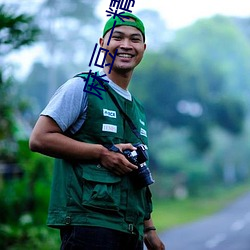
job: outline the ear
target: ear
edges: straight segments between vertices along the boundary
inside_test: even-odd
[[[144,51],[146,50],[146,46],[147,47],[145,43],[144,44]]]
[[[104,43],[104,38],[99,38],[99,43],[100,47],[103,47]]]

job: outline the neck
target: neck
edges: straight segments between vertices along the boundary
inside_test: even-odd
[[[122,72],[117,72],[113,70],[112,69],[110,74],[108,74],[110,68],[106,67],[104,69],[105,74],[116,84],[122,88],[126,90],[127,90],[129,84],[132,76],[132,71],[126,72],[120,73]]]

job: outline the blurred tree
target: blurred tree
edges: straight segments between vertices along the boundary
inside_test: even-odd
[[[15,147],[12,147],[14,142],[13,135],[14,130],[13,115],[13,111],[15,108],[16,103],[15,102],[12,95],[11,91],[12,85],[11,87],[11,82],[10,80],[6,80],[4,81],[1,70],[0,73],[0,78],[1,76],[0,83],[0,115],[1,113],[0,120],[0,160],[11,161],[14,157],[15,153]],[[13,150],[10,149],[14,149],[13,153]]]
[[[165,46],[166,46],[166,43],[170,41],[173,35],[171,31],[167,29],[164,19],[162,19],[158,11],[153,10],[145,9],[147,10],[138,11],[140,12],[136,13],[143,21],[146,31],[146,35],[147,51],[158,51]]]
[[[213,108],[213,112],[212,110],[213,116],[217,122],[221,127],[226,129],[232,133],[233,134],[238,134],[241,132],[244,125],[244,121],[246,117],[246,109],[243,107],[242,102],[239,98],[233,97],[225,96],[220,98],[217,103],[214,103]]]
[[[245,106],[249,92],[244,90],[250,90],[250,65],[249,61],[250,53],[250,47],[245,37],[233,23],[229,18],[218,16],[212,18],[199,21],[193,25],[181,30],[177,31],[175,39],[167,45],[167,48],[159,53],[151,54],[145,57],[143,64],[135,73],[134,82],[144,82],[142,87],[138,83],[132,86],[143,101],[147,110],[150,122],[155,122],[155,120],[163,124],[175,127],[188,127],[191,141],[195,147],[199,152],[205,152],[211,144],[209,132],[213,125],[218,125],[232,133],[236,134],[242,132],[246,111]],[[141,87],[142,91],[136,91]],[[227,99],[222,99],[225,95]]]
[[[0,64],[0,115],[1,113],[0,122],[0,160],[13,160],[15,157],[15,147],[13,146],[15,143],[14,134],[17,115],[17,110],[21,107],[18,96],[16,92],[16,87],[12,78],[8,76],[3,72],[7,69],[7,65],[4,69],[2,64]],[[36,25],[34,25],[32,17],[28,15],[22,14],[17,15],[13,13],[13,10],[2,4],[0,7],[0,55],[3,61],[4,56],[13,50],[16,50],[26,45],[30,45],[37,37],[39,33],[39,30]]]
[[[16,81],[11,75],[11,69],[8,64],[2,63],[6,55],[14,50],[18,50],[26,45],[32,44],[37,38],[39,31],[38,27],[34,23],[33,19],[30,15],[22,14],[15,14],[18,10],[14,10],[4,5],[0,5],[0,58],[1,62],[0,67],[0,166],[0,205],[2,213],[0,227],[0,249],[37,249],[40,244],[42,249],[54,249],[59,248],[55,244],[45,243],[45,239],[52,233],[34,226],[38,224],[44,223],[47,209],[47,203],[49,195],[50,177],[50,172],[48,167],[52,164],[51,159],[43,157],[37,154],[33,154],[29,151],[27,138],[21,142],[17,136],[17,124],[19,120],[24,118],[20,118],[27,106],[20,98]],[[25,174],[22,179],[14,178],[13,168],[17,170],[17,164],[20,168],[25,169]],[[3,176],[5,177],[3,182]]]
[[[41,111],[45,106],[47,104],[48,98],[47,94],[45,93],[48,93],[49,84],[49,80],[48,75],[49,68],[40,62],[37,62],[33,64],[31,71],[24,83],[20,85],[19,90],[20,95],[25,99],[32,103],[32,106],[30,110],[30,121],[32,125],[37,119],[37,117]],[[59,65],[54,69],[55,71],[56,76],[57,74],[57,84],[59,85],[63,84],[68,77],[64,69],[64,65]],[[41,93],[41,89],[43,90]]]
[[[203,75],[201,98],[205,100],[206,114],[209,122],[218,125],[234,134],[242,132],[244,123],[248,112],[246,108],[249,103],[250,79],[249,70],[250,72],[250,64],[249,60],[250,54],[250,47],[245,35],[241,31],[234,23],[232,19],[221,16],[212,17],[214,18],[201,20],[194,25],[178,32],[176,37],[175,44],[180,50],[183,55],[189,59],[189,63],[195,68],[199,69],[200,75]]]
[[[48,55],[47,65],[48,69],[48,75],[47,84],[48,82],[47,102],[51,96],[59,85],[58,77],[56,68],[63,63],[65,63],[64,67],[64,71],[71,74],[74,67],[74,74],[77,69],[76,65],[78,64],[82,65],[84,59],[94,47],[94,43],[97,42],[97,32],[99,20],[95,14],[95,8],[99,0],[85,1],[87,0],[73,0],[75,1],[67,0],[63,1],[57,0],[45,0],[41,5],[36,17],[38,23],[42,30],[41,41],[45,44],[46,52]]]
[[[33,22],[33,17],[29,15],[23,14],[18,15],[14,14],[14,10],[1,3],[0,8],[0,56],[3,56],[9,53],[13,50],[18,49],[25,45],[29,45],[34,42],[37,37],[39,30],[37,26]]]
[[[235,17],[234,19],[233,17],[233,22],[239,27],[244,35],[247,35],[245,36],[249,39],[247,40],[250,40],[250,17],[248,18],[243,18]]]
[[[98,40],[101,31],[100,22],[96,15],[96,7],[99,0],[89,1],[79,0],[73,1],[44,0],[38,6],[36,16],[36,21],[42,31],[40,38],[40,44],[44,51],[40,58],[32,66],[30,73],[24,81],[20,93],[26,98],[31,100],[33,104],[33,117],[36,117],[48,102],[55,90],[70,77],[81,71],[86,70],[95,44]],[[105,11],[102,16],[106,16]]]
[[[215,100],[225,95],[236,96],[240,96],[244,101],[249,100],[250,78],[250,61],[249,63],[250,51],[249,42],[246,38],[246,36],[234,23],[234,19],[218,15],[208,19],[202,19],[198,21],[193,25],[179,31],[176,36],[175,45],[183,56],[188,59],[189,63],[195,68],[199,69],[204,81],[203,88],[204,93],[210,98]]]
[[[250,172],[248,165],[249,157],[247,152],[249,148],[247,137],[250,111],[249,107],[250,79],[250,48],[247,36],[247,26],[241,30],[230,17],[216,16],[208,19],[201,19],[191,26],[177,31],[173,40],[167,43],[161,52],[147,53],[141,65],[135,73],[133,80],[136,84],[132,84],[131,88],[138,97],[143,101],[148,115],[150,140],[150,159],[153,169],[157,169],[162,177],[168,181],[166,186],[166,181],[157,185],[160,187],[165,186],[168,190],[174,189],[177,185],[185,185],[191,194],[202,193],[206,190],[211,192],[211,187],[219,183],[233,184],[240,180],[249,178]],[[175,181],[182,175],[181,181]]]

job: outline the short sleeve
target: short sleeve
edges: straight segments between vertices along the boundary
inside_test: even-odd
[[[41,115],[48,116],[52,118],[56,122],[63,132],[69,129],[73,133],[77,132],[83,124],[86,117],[87,101],[87,95],[84,91],[84,86],[85,82],[81,77],[77,77],[69,80],[60,87],[57,90],[45,108],[41,113]]]

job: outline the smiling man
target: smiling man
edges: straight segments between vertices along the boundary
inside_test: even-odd
[[[102,93],[102,100],[84,91],[84,86],[86,82],[86,74],[82,74],[69,80],[59,88],[39,117],[30,138],[30,146],[31,150],[56,158],[52,186],[48,218],[48,225],[60,229],[61,241],[61,250],[142,250],[144,241],[148,249],[166,249],[156,233],[156,229],[151,218],[152,206],[150,191],[148,185],[152,183],[148,181],[150,175],[146,175],[146,184],[138,186],[140,181],[139,170],[142,165],[130,161],[125,152],[133,152],[133,157],[139,154],[139,147],[135,146],[138,142],[144,150],[148,145],[146,117],[142,105],[129,93],[128,88],[134,69],[141,61],[146,48],[144,27],[142,21],[130,12],[122,15],[128,17],[124,22],[118,17],[109,19],[104,27],[103,36],[100,40],[100,46],[112,54],[117,52],[112,68],[106,67],[98,73],[99,77],[106,74],[103,78],[103,83],[107,91]],[[139,133],[135,135],[125,117],[129,117],[133,122]],[[113,59],[110,55],[105,59],[109,64]],[[112,28],[116,20],[116,26]]]
[[[123,80],[119,81],[122,85],[121,87],[118,82],[114,81],[122,88],[127,89],[130,80],[134,69],[141,61],[146,48],[145,39],[145,30],[143,24],[140,19],[131,14],[127,14],[126,19],[121,20],[118,16],[116,19],[116,26],[112,33],[111,27],[113,26],[114,20],[113,18],[109,19],[109,20],[105,26],[103,34],[103,38],[100,39],[100,44],[104,49],[108,49],[111,53],[111,54],[115,54],[117,48],[117,54],[116,59],[113,66],[113,70],[108,77],[113,81],[112,77],[119,77],[124,76],[120,79],[125,79],[126,85]],[[108,58],[107,62],[111,63],[112,58]],[[108,47],[107,45],[111,34],[111,39]],[[107,68],[104,68],[105,73],[108,73]]]

